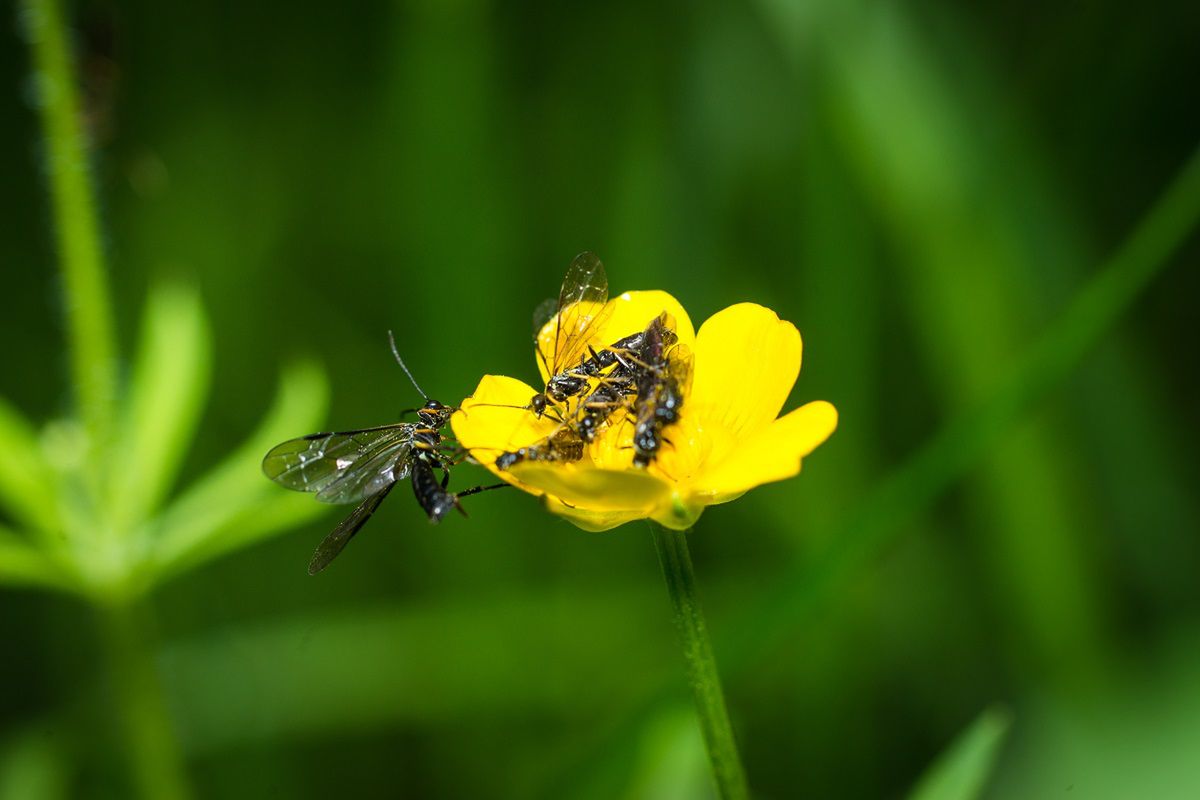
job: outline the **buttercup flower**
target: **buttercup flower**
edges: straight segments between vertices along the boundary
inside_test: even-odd
[[[633,466],[632,421],[619,410],[577,463],[525,461],[507,471],[498,469],[494,462],[501,453],[530,445],[554,433],[561,424],[549,415],[539,418],[525,408],[537,390],[519,380],[503,376],[484,375],[473,395],[463,401],[450,423],[458,440],[478,461],[506,481],[545,500],[548,508],[586,530],[603,531],[636,519],[649,518],[677,531],[691,527],[706,506],[731,501],[754,487],[797,475],[803,458],[832,433],[838,420],[835,408],[825,401],[814,401],[777,418],[800,370],[802,342],[797,329],[763,306],[747,302],[731,306],[710,317],[696,333],[686,312],[673,296],[660,291],[628,292],[612,300],[613,313],[593,334],[591,345],[598,350],[641,330],[664,310],[674,319],[679,342],[694,354],[692,379],[679,422],[663,431],[667,441],[647,468]],[[554,319],[539,332],[537,361],[544,382],[555,343]]]

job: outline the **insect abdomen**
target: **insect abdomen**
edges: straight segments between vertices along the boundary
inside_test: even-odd
[[[458,505],[456,497],[445,490],[438,480],[433,468],[425,458],[419,458],[414,461],[411,472],[414,495],[432,522],[436,523]]]

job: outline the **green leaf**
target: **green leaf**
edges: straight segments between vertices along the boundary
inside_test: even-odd
[[[0,397],[0,503],[18,522],[42,533],[52,533],[60,527],[55,496],[53,473],[46,461],[36,432],[23,416],[4,399]]]
[[[264,498],[212,530],[192,546],[180,552],[173,559],[159,563],[155,581],[160,583],[228,553],[242,549],[275,535],[294,529],[331,510],[330,506],[315,502],[311,496],[295,493],[282,493],[267,487],[263,490]]]
[[[261,461],[266,452],[281,441],[311,432],[324,416],[329,396],[328,382],[322,370],[313,363],[298,363],[285,368],[273,406],[254,434],[233,454],[190,488],[164,512],[153,527],[157,535],[153,547],[151,577],[177,574],[183,568],[259,540],[307,517],[293,507],[296,500],[313,502],[305,496],[279,502],[280,491],[261,474]],[[250,513],[261,514],[261,518],[251,520]]]
[[[986,792],[990,800],[1024,800],[1031,798],[1106,800],[1193,800],[1200,797],[1200,771],[1195,767],[1200,735],[1200,641],[1191,625],[1161,641],[1147,646],[1138,653],[1136,668],[1112,672],[1102,691],[1087,691],[1085,703],[1079,694],[1038,692],[1021,701],[1021,733],[1004,762],[1004,769]]]
[[[22,731],[7,741],[0,750],[0,800],[55,800],[68,797],[68,778],[72,770],[54,739],[54,729],[49,725],[39,725]]]
[[[210,379],[211,361],[210,331],[198,293],[190,287],[170,285],[154,288],[147,301],[143,318],[139,353],[124,405],[120,431],[120,468],[111,470],[112,519],[119,530],[128,530],[147,519],[171,489],[199,420]]]
[[[22,586],[69,590],[76,587],[76,583],[62,567],[42,552],[36,549],[8,529],[0,527],[0,584],[12,586]]]
[[[1011,724],[1011,716],[1003,710],[992,708],[983,712],[977,719],[927,770],[909,796],[910,800],[972,800],[980,795],[994,767],[999,751]]]

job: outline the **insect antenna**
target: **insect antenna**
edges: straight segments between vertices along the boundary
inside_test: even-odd
[[[428,402],[430,398],[423,390],[416,381],[411,372],[403,360],[398,350],[394,337],[393,332],[389,329],[388,337],[391,350],[396,360],[420,395]]]
[[[493,403],[471,402],[471,409],[484,407],[493,408],[503,408],[528,411],[532,408],[530,404],[521,405],[509,404]],[[563,416],[559,410],[548,407],[545,413],[554,421],[563,422]],[[464,416],[466,412],[464,409]]]
[[[493,403],[472,402],[471,407],[474,408],[482,407],[497,408],[507,408],[527,411],[532,409],[529,404],[522,405]]]

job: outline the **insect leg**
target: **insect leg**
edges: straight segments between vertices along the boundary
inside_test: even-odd
[[[476,486],[453,495],[454,499],[455,505],[464,517],[469,516],[459,501],[461,498],[491,490],[505,488],[511,485],[507,483],[500,483],[486,486]]]
[[[485,486],[477,486],[457,493],[456,497],[460,498],[480,493],[485,491],[503,488],[511,486],[510,483],[501,483]]]

